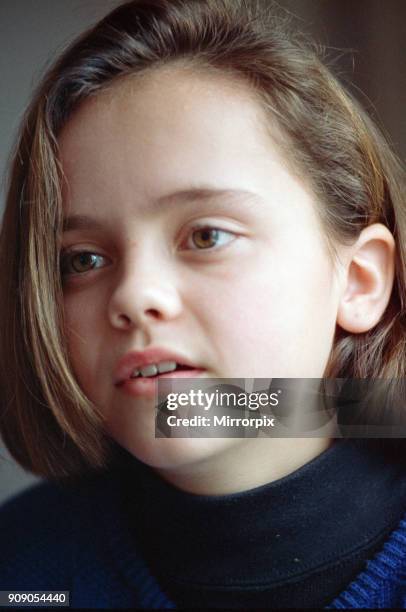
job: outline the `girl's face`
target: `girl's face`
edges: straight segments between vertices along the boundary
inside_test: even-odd
[[[64,129],[60,141],[62,162],[66,177],[64,199],[65,217],[70,219],[63,237],[64,299],[67,335],[72,364],[82,389],[105,414],[106,427],[115,440],[140,459],[159,469],[179,470],[221,458],[230,451],[253,442],[242,439],[156,439],[154,435],[154,402],[150,397],[131,397],[115,384],[117,364],[128,351],[161,348],[179,354],[210,378],[322,377],[332,345],[342,279],[328,255],[313,196],[299,179],[293,176],[263,126],[262,110],[245,89],[213,75],[204,77],[173,69],[163,69],[140,80],[127,80],[83,104]]]

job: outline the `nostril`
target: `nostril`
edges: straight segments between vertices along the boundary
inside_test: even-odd
[[[130,319],[127,315],[123,314],[120,314],[118,318],[120,322],[121,323],[125,323],[125,325],[127,325],[131,324],[131,320]]]
[[[145,311],[145,315],[146,315],[149,317],[155,318],[159,318],[161,317],[161,313],[156,309],[149,309]]]

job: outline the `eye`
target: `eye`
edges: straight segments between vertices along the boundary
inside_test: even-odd
[[[188,238],[186,246],[194,250],[199,250],[210,249],[224,245],[235,239],[234,233],[214,227],[202,227],[193,230]]]
[[[99,260],[105,259],[102,256],[91,252],[83,251],[77,252],[66,252],[61,254],[60,261],[60,270],[62,275],[76,274],[80,274],[102,266],[98,265]]]

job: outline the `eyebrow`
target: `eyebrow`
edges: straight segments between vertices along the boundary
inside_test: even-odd
[[[186,189],[162,196],[146,207],[149,211],[156,212],[165,207],[172,204],[189,205],[216,199],[228,200],[231,205],[239,200],[259,200],[262,198],[256,193],[251,191],[238,189],[216,189],[215,188],[198,188]],[[67,232],[75,230],[104,230],[105,224],[96,218],[85,215],[76,214],[66,217],[63,222],[63,232]]]

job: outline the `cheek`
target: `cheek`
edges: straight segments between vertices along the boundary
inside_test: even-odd
[[[274,252],[271,256],[258,257],[255,262],[244,261],[237,271],[217,283],[210,284],[210,288],[204,295],[201,304],[201,312],[210,335],[223,362],[228,367],[227,375],[249,377],[321,377],[330,351],[335,327],[334,295],[332,291],[332,271],[329,264],[314,250],[306,255],[292,250],[289,257],[278,258]],[[276,265],[276,261],[283,261],[283,265]]]
[[[302,258],[294,259],[279,277],[279,291],[275,298],[275,309],[270,308],[274,321],[273,329],[281,361],[289,376],[296,377],[322,377],[324,372],[331,349],[334,335],[337,311],[336,300],[333,284],[332,270],[329,263],[323,257],[323,253],[309,251],[308,255],[303,254]]]
[[[93,391],[97,384],[95,374],[98,370],[100,358],[103,353],[102,341],[103,337],[103,327],[102,314],[96,304],[101,304],[100,300],[94,301],[87,295],[86,299],[82,299],[77,294],[64,297],[65,329],[65,336],[67,340],[69,354],[72,367],[80,385],[87,395],[93,395]]]

